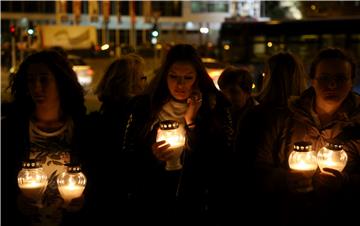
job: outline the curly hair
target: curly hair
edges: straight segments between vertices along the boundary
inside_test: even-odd
[[[58,89],[60,100],[60,105],[62,110],[65,115],[70,116],[74,118],[81,117],[86,113],[86,108],[84,104],[84,92],[82,87],[78,81],[75,73],[67,60],[57,52],[53,50],[43,50],[27,57],[21,64],[17,72],[10,83],[11,93],[13,97],[13,101],[17,107],[21,109],[22,113],[29,117],[35,109],[35,104],[30,95],[28,84],[28,69],[30,65],[41,63],[46,65],[50,70],[54,74]]]

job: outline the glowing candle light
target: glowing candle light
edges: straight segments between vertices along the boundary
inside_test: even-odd
[[[343,149],[343,145],[340,144],[328,143],[324,147],[320,149],[317,155],[317,159],[319,167],[320,167],[321,171],[327,173],[322,169],[327,168],[329,168],[334,169],[340,172],[345,168],[347,161],[348,157],[346,153]]]
[[[300,141],[302,142],[297,142],[294,144],[293,151],[290,153],[288,161],[290,169],[296,171],[300,171],[305,178],[306,184],[307,185],[304,184],[303,186],[296,189],[299,192],[308,192],[313,190],[312,181],[312,177],[314,174],[318,166],[317,163],[316,152],[312,150],[312,145],[310,144],[312,143]]]
[[[170,120],[168,120],[160,122],[160,126],[158,131],[156,140],[157,142],[165,140],[167,144],[171,144],[170,145],[169,149],[173,151],[174,153],[171,158],[166,163],[165,169],[168,170],[177,170],[182,168],[182,165],[180,161],[180,157],[182,153],[184,145],[185,145],[185,131],[183,127],[183,126],[178,125],[180,124],[176,121]]]
[[[41,165],[41,163],[33,159],[28,160],[23,162],[23,167],[18,174],[18,185],[22,192],[22,193],[25,197],[33,199],[37,201],[40,201],[45,190],[47,185],[47,177]]]
[[[311,143],[303,142],[298,142],[294,144],[294,148],[292,152],[291,152],[288,160],[290,169],[296,170],[307,171],[314,171],[318,168],[316,154],[312,149]]]
[[[81,196],[85,188],[86,184],[86,179],[85,175],[81,172],[81,170],[80,166],[76,165],[71,165],[69,164],[66,172],[64,172],[58,176],[57,181],[59,191],[61,195],[65,202],[65,203],[69,203],[72,199],[77,198]]]

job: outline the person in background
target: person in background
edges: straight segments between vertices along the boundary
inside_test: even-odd
[[[253,197],[253,201],[248,204],[249,208],[254,212],[263,208],[268,217],[255,219],[257,220],[270,219],[275,215],[270,213],[273,208],[263,205],[263,200],[268,200],[268,197],[260,195],[258,191],[259,187],[254,179],[255,177],[254,164],[258,150],[257,146],[262,145],[263,138],[267,132],[268,124],[272,124],[272,118],[287,108],[288,99],[292,96],[298,96],[306,89],[307,81],[307,76],[303,65],[296,55],[289,52],[282,52],[272,55],[265,63],[265,76],[262,89],[256,97],[260,104],[249,110],[243,118],[242,123],[238,123],[237,134],[235,141],[235,147],[236,161],[242,163],[238,165],[238,172],[244,172],[240,176],[248,181],[248,186],[241,186],[239,189]]]
[[[129,196],[134,204],[134,212],[138,219],[146,218],[150,222],[162,225],[174,224],[179,225],[190,222],[213,225],[230,219],[224,215],[229,213],[225,210],[232,205],[224,205],[230,200],[228,182],[230,173],[232,142],[233,133],[231,121],[230,105],[223,95],[217,90],[213,82],[207,73],[199,55],[191,45],[177,44],[170,49],[157,75],[153,80],[145,94],[134,99],[134,105],[126,127],[123,151],[127,153],[127,160],[130,164],[127,172],[131,173]],[[164,140],[155,141],[160,122],[174,119],[185,132],[186,142],[182,150],[180,158],[180,166],[172,169],[167,169],[165,165],[176,154]]]
[[[119,207],[127,206],[128,195],[126,187],[128,186],[127,179],[131,174],[125,171],[130,163],[126,160],[126,153],[122,151],[124,133],[128,117],[132,108],[132,99],[143,92],[147,85],[147,78],[144,74],[145,61],[142,57],[134,53],[129,53],[114,61],[110,64],[98,85],[95,93],[102,104],[99,111],[90,113],[89,117],[92,122],[92,137],[91,139],[93,148],[91,161],[94,166],[91,173],[94,177],[94,183],[98,186],[94,187],[95,211],[93,215],[102,223],[102,219],[107,219],[109,214],[112,210],[104,207],[113,205],[115,199]],[[120,181],[121,186],[117,187],[113,186],[101,186],[113,180],[114,175],[110,172],[117,172],[117,180]],[[104,198],[104,194],[117,194],[113,199]],[[120,216],[127,215],[127,208],[123,207]],[[113,213],[114,217],[120,214]],[[103,150],[102,154],[97,150]]]
[[[144,74],[144,69],[145,63],[144,59],[140,56],[134,53],[130,53],[118,59],[111,63],[106,72],[99,83],[95,92],[97,94],[99,101],[103,103],[99,112],[108,113],[118,113],[119,109],[123,108],[123,105],[128,103],[131,98],[142,93],[146,87],[147,83],[147,78]]]
[[[253,147],[259,141],[263,135],[264,127],[267,123],[271,122],[270,118],[287,108],[287,102],[291,96],[298,96],[307,88],[307,76],[303,65],[296,55],[289,52],[280,52],[270,57],[265,64],[265,76],[262,89],[259,94],[255,97],[259,102],[259,104],[246,113],[242,121],[243,123],[238,125],[235,149],[242,154],[242,150],[250,150],[248,160],[253,161],[256,154]]]
[[[252,76],[249,71],[243,68],[239,68],[232,66],[226,68],[221,74],[219,78],[218,82],[220,89],[232,104],[232,115],[234,130],[238,129],[238,124],[241,123],[241,120],[248,110],[257,105],[258,103],[251,95],[252,92],[253,80]]]
[[[307,85],[307,79],[305,69],[302,63],[297,56],[290,52],[282,52],[275,54],[268,59],[265,65],[265,69],[264,73],[265,75],[262,89],[257,96],[259,103],[263,105],[268,105],[274,107],[282,106],[286,106],[288,101],[289,97],[294,96],[298,96],[306,89]]]
[[[356,66],[352,58],[347,55],[343,50],[336,48],[326,48],[319,52],[311,65],[310,71],[311,87],[304,91],[301,96],[290,100],[287,109],[273,116],[265,129],[266,133],[262,140],[255,146],[257,151],[255,166],[260,187],[267,197],[274,197],[277,202],[282,204],[278,209],[274,208],[274,212],[278,217],[277,224],[288,225],[303,225],[306,221],[318,224],[350,223],[356,218],[357,214],[350,203],[359,200],[360,166],[360,142],[359,137],[347,132],[359,128],[360,116],[360,97],[355,93],[351,91],[356,74]],[[299,141],[310,142],[313,150],[318,151],[329,142],[340,142],[348,156],[348,163],[342,172],[327,168],[324,173],[319,170],[311,177],[302,173],[291,171],[288,164],[288,158],[294,144]],[[313,191],[306,193],[301,193],[297,191],[309,185],[308,180],[312,181]],[[307,209],[306,218],[298,218],[298,212]],[[334,217],[335,211],[339,217]]]
[[[2,150],[3,154],[2,167],[6,182],[5,195],[6,208],[5,221],[10,225],[72,225],[71,222],[79,222],[74,217],[79,215],[69,215],[69,212],[81,210],[83,203],[83,197],[71,201],[70,205],[65,206],[58,190],[56,180],[58,175],[66,170],[65,164],[71,161],[81,161],[82,156],[81,147],[82,126],[85,118],[86,109],[84,105],[83,89],[77,80],[75,73],[71,68],[66,59],[54,51],[41,51],[27,57],[20,66],[11,83],[11,93],[13,97],[11,112],[2,122]],[[21,162],[27,159],[35,159],[41,162],[48,178],[48,184],[44,194],[41,206],[33,205],[32,201],[20,194],[17,183],[17,174],[21,168]],[[14,214],[21,217],[8,217]]]

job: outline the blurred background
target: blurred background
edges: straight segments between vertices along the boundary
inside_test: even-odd
[[[289,50],[301,57],[307,67],[317,52],[325,46],[334,46],[346,49],[359,61],[360,57],[360,1],[257,1],[253,0],[205,1],[78,1],[58,0],[56,1],[1,1],[1,102],[8,102],[10,97],[7,88],[10,77],[25,57],[35,51],[48,48],[58,48],[65,51],[87,93],[86,98],[89,111],[96,110],[98,103],[93,91],[107,67],[115,58],[130,52],[136,52],[145,58],[147,76],[151,79],[168,49],[173,45],[179,43],[186,43],[194,45],[201,55],[209,73],[215,82],[226,64],[245,66],[250,69],[255,79],[254,92],[260,90],[264,62],[270,55],[283,50]],[[360,92],[359,79],[354,86],[355,91]]]

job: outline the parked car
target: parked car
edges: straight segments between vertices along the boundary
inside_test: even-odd
[[[92,83],[93,79],[94,70],[91,67],[91,66],[86,63],[81,57],[74,55],[68,55],[68,59],[69,61],[72,65],[73,70],[76,72],[79,83],[85,88],[89,86]]]
[[[221,74],[225,68],[225,65],[213,58],[202,58],[202,62],[203,62],[208,73],[214,82],[215,86],[219,89],[218,83],[218,79]]]

